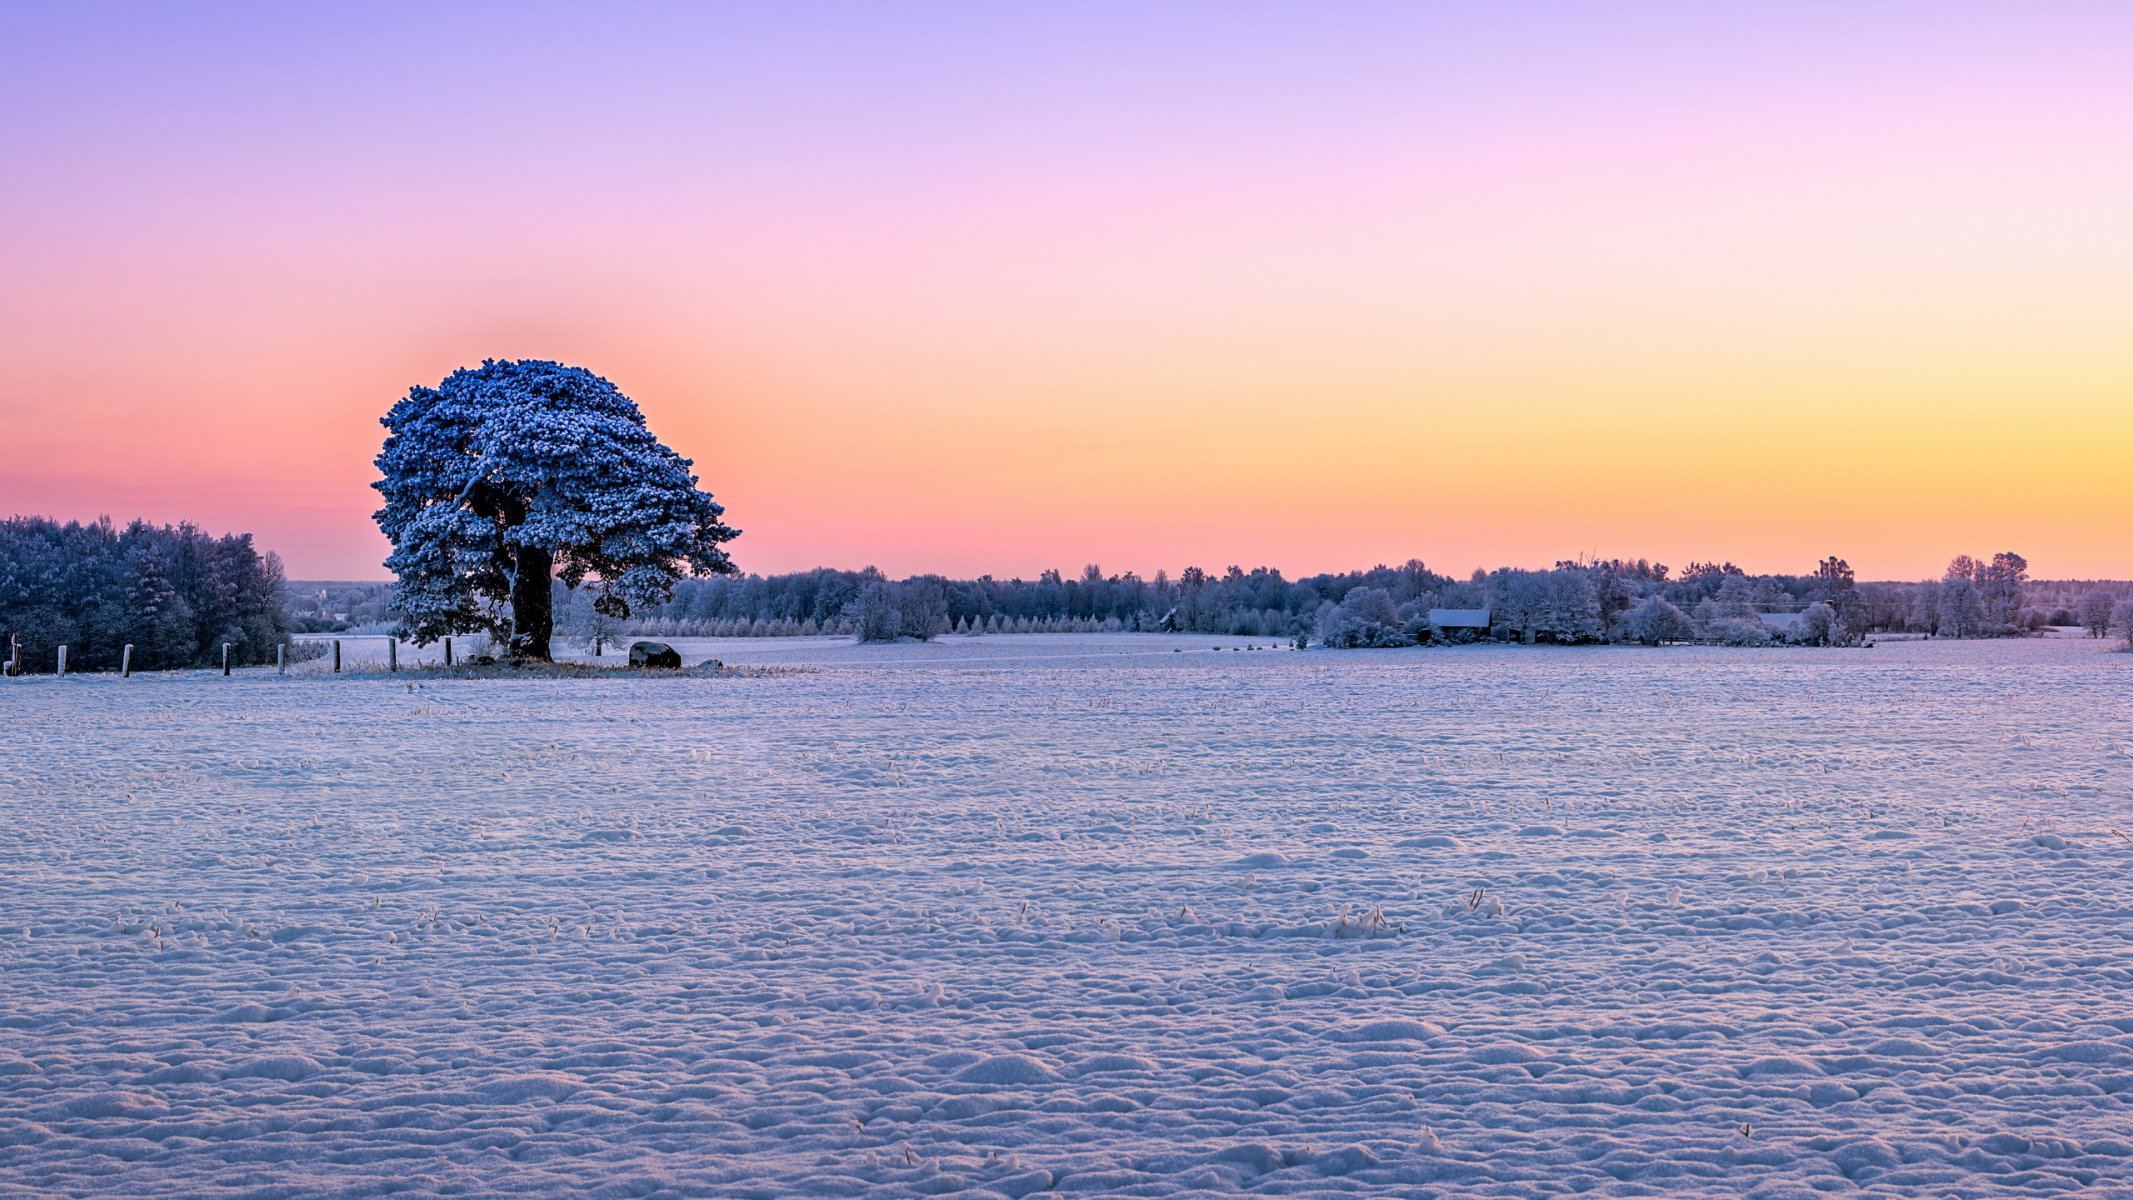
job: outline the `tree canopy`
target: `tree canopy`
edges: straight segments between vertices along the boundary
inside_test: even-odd
[[[119,668],[126,644],[136,647],[132,665],[145,670],[216,663],[226,642],[238,663],[269,662],[289,634],[281,563],[272,554],[260,555],[248,533],[213,537],[188,524],[156,527],[138,520],[121,527],[106,519],[88,523],[19,516],[0,520],[0,656],[14,637],[32,670],[54,670],[57,646],[68,646],[70,670],[102,670]]]
[[[408,636],[422,643],[453,633],[489,633],[521,658],[546,660],[553,626],[550,580],[556,576],[573,589],[592,581],[599,611],[618,618],[665,601],[684,574],[724,574],[734,569],[722,546],[739,532],[722,524],[723,508],[698,487],[691,463],[653,437],[638,407],[609,381],[587,370],[548,361],[485,361],[480,368],[457,370],[434,388],[416,386],[381,419],[390,432],[375,462],[383,477],[374,485],[386,502],[374,517],[395,548],[385,565],[399,577],[393,605]]]

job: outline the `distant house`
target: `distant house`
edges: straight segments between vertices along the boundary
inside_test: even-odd
[[[1758,614],[1766,629],[1773,634],[1787,636],[1791,635],[1799,629],[1803,614],[1796,612],[1787,612],[1773,613],[1768,612]]]
[[[1491,625],[1491,609],[1485,607],[1476,609],[1445,609],[1433,608],[1428,611],[1428,623],[1435,631],[1458,634],[1486,635]]]

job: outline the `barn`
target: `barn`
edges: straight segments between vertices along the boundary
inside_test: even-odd
[[[1803,614],[1799,612],[1767,612],[1758,614],[1765,628],[1774,636],[1789,638],[1797,633],[1800,627]]]
[[[1428,612],[1428,622],[1435,640],[1473,640],[1488,637],[1491,623],[1491,609],[1484,607],[1471,609],[1432,608]]]

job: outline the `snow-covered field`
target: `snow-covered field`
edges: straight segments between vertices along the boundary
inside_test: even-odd
[[[0,713],[0,1196],[1547,1195],[2133,1195],[2133,658],[2083,640],[1886,644],[1870,651],[1516,648],[1365,652],[1230,651],[1239,638],[996,637],[871,648],[826,640],[686,643],[690,656],[813,668],[754,677],[488,681],[256,674],[7,680]]]

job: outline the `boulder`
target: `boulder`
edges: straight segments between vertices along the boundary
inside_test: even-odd
[[[640,640],[632,643],[629,649],[629,665],[634,668],[680,669],[683,665],[680,653],[669,645],[661,642]]]

